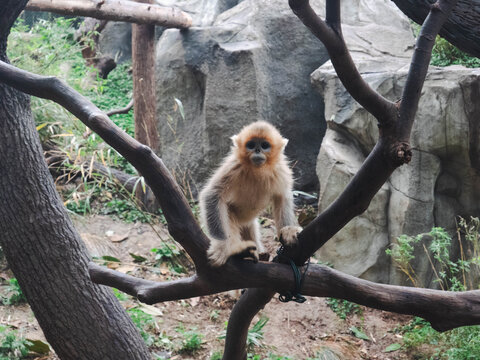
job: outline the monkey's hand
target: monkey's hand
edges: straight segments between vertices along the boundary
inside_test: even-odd
[[[302,227],[296,226],[286,226],[282,228],[281,227],[279,234],[279,240],[282,244],[283,245],[287,247],[291,247],[296,245],[298,241],[297,237],[298,233],[299,233],[303,230]]]
[[[210,246],[207,252],[207,254],[210,260],[210,264],[214,267],[218,267],[224,265],[231,256],[237,256],[243,259],[250,259],[254,261],[254,262],[258,262],[259,258],[257,247],[255,242],[250,240],[243,240],[231,241],[231,239],[225,240],[210,239]]]

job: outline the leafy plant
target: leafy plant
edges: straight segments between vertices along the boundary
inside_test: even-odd
[[[432,345],[432,350],[423,357],[425,359],[462,360],[471,360],[480,358],[480,326],[471,326],[463,327],[440,333],[433,329],[428,322],[420,318],[416,317],[411,322],[400,329],[400,331],[403,335],[403,344],[408,349],[417,349],[425,344]]]
[[[120,301],[124,301],[128,300],[128,296],[126,294],[115,288],[112,288],[114,294],[116,298]]]
[[[432,55],[430,63],[431,65],[443,67],[453,65],[462,65],[469,68],[480,67],[480,59],[476,57],[470,55],[462,51],[450,43],[445,39],[439,36],[437,36],[435,40],[435,44],[432,50]],[[413,23],[412,26],[414,34],[417,37],[420,31],[420,25]]]
[[[104,202],[101,212],[103,214],[110,215],[114,215],[119,218],[126,222],[132,223],[133,222],[139,221],[144,223],[148,223],[152,221],[152,215],[149,213],[142,210],[130,199],[125,199],[115,198],[105,203]]]
[[[263,345],[262,341],[264,333],[263,329],[270,319],[267,317],[261,317],[252,327],[252,328],[248,330],[247,337],[247,347],[249,351],[252,351],[255,346],[262,347]],[[226,339],[226,330],[224,330],[218,338],[221,339]],[[225,328],[227,327],[228,323],[229,322],[225,322]]]
[[[174,243],[170,242],[163,242],[160,247],[156,248],[152,248],[151,250],[155,255],[155,260],[159,263],[168,262],[170,266],[170,269],[177,273],[184,273],[186,270],[182,263],[181,258],[182,254],[178,247]]]
[[[220,313],[219,310],[213,309],[215,310],[212,310],[209,316],[210,320],[214,321],[214,322],[218,320],[219,318]]]
[[[254,348],[256,346],[262,347],[263,346],[262,339],[263,341],[263,336],[264,334],[263,329],[268,322],[270,318],[262,316],[253,326],[252,328],[248,330],[247,337],[247,346],[250,350]]]
[[[134,324],[137,326],[144,341],[147,346],[152,346],[155,342],[155,338],[151,333],[156,327],[156,322],[153,316],[144,312],[140,309],[134,308],[127,310],[127,311]]]
[[[406,275],[411,282],[413,286],[419,286],[419,281],[416,276],[415,272],[410,263],[415,257],[413,254],[414,250],[414,245],[422,240],[422,235],[418,235],[413,237],[406,235],[402,235],[397,238],[397,242],[389,249],[386,249],[386,255],[391,256],[397,268]]]
[[[201,348],[203,341],[203,336],[197,332],[193,329],[188,331],[181,325],[177,327],[176,331],[182,334],[183,338],[181,342],[181,345],[178,351],[181,353],[193,354]]]
[[[480,59],[476,57],[471,56],[464,52],[460,50],[456,47],[443,38],[437,36],[433,50],[432,55],[431,64],[437,66],[462,65],[469,68],[480,67]]]
[[[455,291],[464,290],[475,287],[478,280],[472,275],[478,274],[480,262],[479,261],[479,230],[480,226],[478,218],[471,218],[469,222],[460,217],[457,228],[457,234],[460,250],[460,258],[451,260],[451,256],[452,238],[443,228],[435,227],[428,233],[414,236],[402,235],[397,238],[397,243],[392,245],[391,249],[386,250],[387,255],[391,256],[396,266],[407,276],[414,286],[419,286],[420,282],[410,262],[414,259],[414,247],[423,241],[424,236],[431,237],[431,242],[428,248],[424,245],[424,250],[429,257],[437,281],[442,289]],[[433,266],[434,260],[436,264]],[[468,277],[470,273],[472,277]]]
[[[331,298],[326,299],[327,304],[332,310],[340,319],[344,320],[350,315],[360,313],[361,309],[359,305],[353,303],[346,300]]]
[[[452,243],[452,238],[443,228],[433,228],[427,235],[433,237],[430,246],[426,249],[427,255],[432,257],[436,261],[435,272],[438,281],[444,290],[459,291],[477,288],[478,284],[480,229],[480,222],[478,218],[471,217],[468,221],[460,217],[457,224],[457,235],[460,251],[460,257],[456,260],[451,257],[450,251]],[[416,349],[417,353],[419,348],[427,344],[432,346],[432,350],[419,359],[471,360],[480,358],[480,326],[467,326],[440,333],[433,329],[428,322],[420,318],[416,317],[408,324],[397,330],[403,335],[403,346],[408,349]],[[407,259],[413,259],[413,247],[405,246],[405,242],[395,246],[403,246],[402,250],[396,251],[392,250],[391,254],[395,262]],[[424,234],[408,238],[407,245],[421,241]],[[393,351],[399,348],[399,344],[392,344],[390,350]],[[410,266],[413,276],[415,270]],[[411,265],[406,261],[403,265]]]
[[[14,305],[28,302],[24,294],[21,289],[17,279],[13,278],[9,280],[9,285],[6,290],[6,296],[5,298],[4,296],[2,301],[4,305]]]
[[[11,330],[6,326],[0,325],[0,360],[13,360],[22,359],[26,357],[29,352],[29,347],[31,343],[23,337],[18,335],[16,331]]]
[[[48,21],[41,19],[30,28],[20,19],[13,28],[9,38],[8,55],[14,65],[29,71],[45,75],[51,75],[61,78],[76,90],[88,98],[103,111],[126,106],[132,98],[133,87],[130,63],[121,64],[109,74],[108,80],[96,77],[96,70],[86,66],[81,54],[83,45],[74,39],[74,23],[78,20],[58,17]],[[65,193],[65,204],[70,211],[81,214],[91,213],[93,201],[102,198],[99,189],[113,189],[115,193],[122,192],[118,185],[107,176],[96,174],[86,171],[93,159],[109,167],[118,168],[131,174],[136,174],[135,169],[116,151],[103,143],[96,134],[91,133],[86,127],[60,106],[50,101],[34,97],[32,101],[32,110],[42,143],[54,145],[58,154],[66,160],[51,166],[56,168],[57,182],[70,183],[74,181],[80,184],[73,190]],[[132,135],[134,131],[134,122],[132,112],[125,114],[112,115],[112,120],[128,133]],[[128,221],[149,221],[149,216],[132,206],[136,211],[121,212],[120,216]],[[91,43],[88,38],[96,34],[92,32],[82,39],[83,44]],[[122,206],[113,204],[114,208]]]
[[[221,351],[217,351],[215,352],[211,355],[210,360],[222,360],[223,356],[223,353]]]

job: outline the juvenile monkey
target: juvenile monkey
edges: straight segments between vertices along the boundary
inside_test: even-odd
[[[202,221],[210,236],[210,244],[208,255],[212,266],[221,266],[233,255],[258,261],[258,253],[264,251],[257,217],[268,205],[273,204],[275,223],[278,237],[286,245],[293,245],[297,240],[297,234],[302,230],[295,219],[292,189],[293,183],[292,172],[283,151],[289,140],[283,138],[274,126],[264,121],[258,121],[243,128],[239,134],[232,136],[233,145],[230,153],[209,180],[200,194],[199,202]]]

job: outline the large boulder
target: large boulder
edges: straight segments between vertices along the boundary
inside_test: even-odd
[[[480,69],[468,69],[458,66],[443,68],[430,68],[425,82],[411,137],[413,152],[412,162],[396,170],[382,190],[373,200],[368,211],[355,219],[319,251],[321,258],[332,262],[337,269],[378,281],[402,284],[409,283],[392,265],[389,272],[376,270],[388,262],[384,250],[401,234],[413,235],[429,232],[433,226],[442,226],[454,233],[456,215],[480,216],[480,106],[478,102],[480,91]],[[324,140],[317,164],[317,171],[320,181],[320,211],[329,205],[344,188],[330,185],[336,182],[335,173],[345,167],[345,156],[339,156],[338,152],[355,154],[355,162],[349,157],[349,176],[344,172],[338,179],[338,183],[346,183],[360,167],[359,155],[363,160],[371,150],[378,136],[376,120],[357,104],[346,91],[332,71],[331,67],[327,64],[312,74],[312,81],[325,98],[328,127],[326,138],[342,137],[341,144]],[[407,66],[399,62],[398,66],[389,65],[376,71],[369,70],[364,75],[369,84],[382,95],[393,101],[399,99],[406,80]],[[434,286],[431,268],[422,244],[416,248],[415,264],[423,286]],[[386,205],[385,218],[380,215],[373,222],[371,212]],[[375,249],[366,246],[363,252],[357,242],[377,244]],[[361,263],[354,270],[349,263]],[[371,257],[372,253],[379,254],[375,262]],[[344,249],[344,256],[340,257],[338,248]],[[360,259],[368,259],[363,265]],[[360,60],[360,69],[365,66]],[[368,229],[363,228],[368,220]],[[377,237],[384,240],[374,242]]]
[[[321,97],[313,90],[308,78],[312,71],[327,60],[328,56],[323,46],[309,31],[292,12],[286,0],[244,0],[216,17],[211,26],[194,27],[187,31],[165,30],[157,46],[157,76],[159,129],[162,141],[161,156],[180,178],[201,185],[229,150],[231,136],[247,123],[260,118],[267,120],[279,127],[283,135],[290,140],[286,152],[294,166],[297,189],[314,189],[318,183],[314,168],[319,147],[325,130],[324,105]],[[342,4],[345,37],[349,37],[349,44],[360,53],[375,52],[393,62],[397,56],[402,56],[412,46],[410,25],[390,1],[364,1],[356,0]],[[325,1],[313,0],[311,5],[324,17]],[[175,109],[174,97],[182,101],[185,111],[184,120]]]
[[[285,0],[245,0],[217,17],[212,27],[195,27],[185,31],[171,29],[164,32],[157,45],[157,57],[158,121],[161,140],[161,156],[168,166],[173,169],[178,177],[200,186],[229,150],[231,142],[229,138],[247,124],[258,119],[268,120],[279,127],[283,135],[290,140],[286,152],[294,165],[298,188],[314,189],[318,181],[315,174],[316,157],[325,128],[322,99],[313,89],[309,79],[310,73],[327,60],[328,56],[322,45],[294,15]],[[184,108],[185,118],[174,112],[174,97],[182,101]]]

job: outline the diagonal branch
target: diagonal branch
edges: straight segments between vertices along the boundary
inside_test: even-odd
[[[191,211],[190,207],[181,190],[161,160],[153,153],[151,149],[132,138],[116,125],[101,111],[86,98],[55,77],[47,77],[33,74],[19,69],[4,62],[0,62],[0,79],[5,83],[31,95],[52,100],[58,103],[77,117],[87,126],[94,131],[122,155],[141,173],[159,201],[160,205],[164,212],[170,234],[185,248],[198,268],[206,267],[206,251],[209,241],[197,223]]]
[[[438,1],[431,6],[431,10],[424,23],[419,34],[414,53],[409,70],[405,86],[403,90],[402,98],[399,113],[399,120],[397,124],[399,139],[406,142],[409,139],[424,82],[427,73],[432,51],[436,37],[455,5],[457,1]]]
[[[378,120],[381,125],[390,120],[396,109],[394,103],[386,99],[377,92],[372,89],[359,73],[352,59],[348,50],[342,34],[340,19],[340,0],[328,0],[326,4],[326,22],[321,19],[315,12],[310,5],[308,0],[289,0],[289,5],[293,11],[299,18],[325,46],[329,54],[332,63],[337,73],[340,80],[352,97]]]
[[[358,72],[348,52],[341,32],[340,15],[340,0],[326,0],[326,22],[322,21],[311,8],[308,0],[289,0],[290,7],[299,18],[324,44],[328,51],[338,76],[350,94],[368,111],[378,119],[380,128],[380,138],[360,169],[338,198],[299,234],[297,247],[287,249],[286,255],[295,261],[297,265],[303,264],[308,258],[353,218],[366,210],[373,197],[397,167],[411,160],[411,152],[409,138],[427,70],[435,37],[458,0],[438,0],[422,28],[422,35],[417,43],[404,92],[404,100],[399,104],[393,104],[371,89]],[[264,289],[249,289],[243,301],[237,302],[230,317],[224,359],[246,359],[245,341],[249,324],[255,314],[269,302],[274,293]],[[366,294],[357,288],[347,286],[334,297],[344,298],[361,304]],[[423,311],[432,305],[419,301],[428,298],[431,290],[419,290],[413,298],[427,308],[417,307],[415,311]],[[397,301],[403,305],[411,301],[408,296],[398,296]],[[444,312],[440,312],[439,317],[452,319]],[[388,308],[389,311],[403,312],[401,309]],[[435,317],[425,315],[429,321],[435,321]],[[379,303],[384,301],[383,297],[376,297]],[[345,281],[340,281],[341,287],[346,286]],[[367,306],[375,307],[378,303],[371,303]],[[443,325],[433,325],[440,329],[444,329]],[[335,287],[337,282],[329,285]]]

